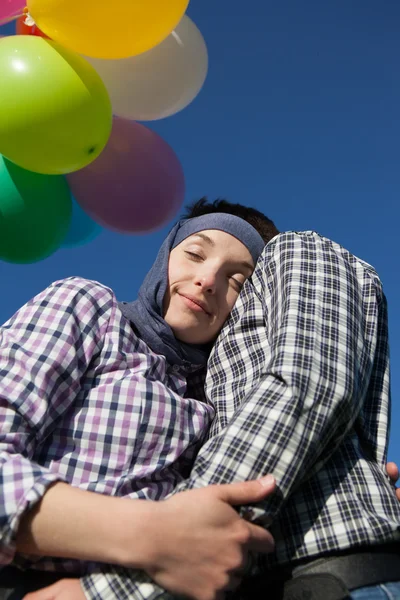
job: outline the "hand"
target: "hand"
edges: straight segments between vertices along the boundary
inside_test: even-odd
[[[272,552],[274,548],[273,538],[267,530],[243,520],[232,506],[259,502],[275,491],[275,482],[272,477],[263,480],[212,486],[180,493],[158,504],[154,523],[159,535],[151,536],[153,552],[149,566],[144,567],[147,573],[161,586],[174,594],[181,595],[198,600],[215,600],[225,597],[224,592],[235,589],[240,583],[247,560],[248,550],[265,553]]]
[[[23,600],[86,600],[86,598],[80,583],[80,579],[63,579],[50,586],[26,595]]]
[[[386,466],[386,470],[389,477],[394,486],[396,484],[399,478],[399,470],[395,462],[388,462]],[[400,488],[396,488],[396,495],[398,500],[400,501]]]

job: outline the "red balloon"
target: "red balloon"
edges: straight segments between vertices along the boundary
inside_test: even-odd
[[[31,35],[46,38],[44,39],[49,39],[36,25],[30,26],[25,24],[26,15],[25,14],[17,19],[16,24],[16,35]]]

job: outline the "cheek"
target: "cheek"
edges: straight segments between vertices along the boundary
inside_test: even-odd
[[[178,259],[178,257],[173,257],[173,259],[169,261],[168,270],[168,283],[169,287],[170,287],[179,282],[186,279],[188,276],[188,267],[183,261]]]

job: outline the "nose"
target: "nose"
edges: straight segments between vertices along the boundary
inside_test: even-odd
[[[208,271],[200,274],[195,278],[195,285],[201,289],[203,293],[210,294],[215,294],[216,290],[217,280],[216,272]]]

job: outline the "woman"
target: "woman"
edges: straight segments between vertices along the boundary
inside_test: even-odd
[[[0,561],[37,571],[50,570],[78,575],[96,567],[94,563],[103,562],[148,570],[162,583],[171,581],[170,573],[184,569],[189,553],[203,553],[205,566],[214,568],[216,577],[226,573],[226,586],[233,579],[232,572],[243,564],[248,547],[263,551],[272,549],[269,533],[240,519],[230,504],[262,500],[274,487],[270,482],[264,489],[256,482],[230,486],[229,496],[222,488],[183,493],[162,503],[140,501],[163,499],[186,474],[214,414],[211,406],[187,396],[188,379],[203,372],[211,346],[230,313],[245,279],[250,276],[265,243],[248,221],[221,212],[179,222],[169,234],[141,288],[137,302],[119,305],[111,291],[98,283],[72,278],[53,284],[14,315],[1,329],[0,360],[0,410],[2,463]],[[179,527],[189,509],[191,528]],[[121,497],[133,498],[134,502],[122,502]]]

